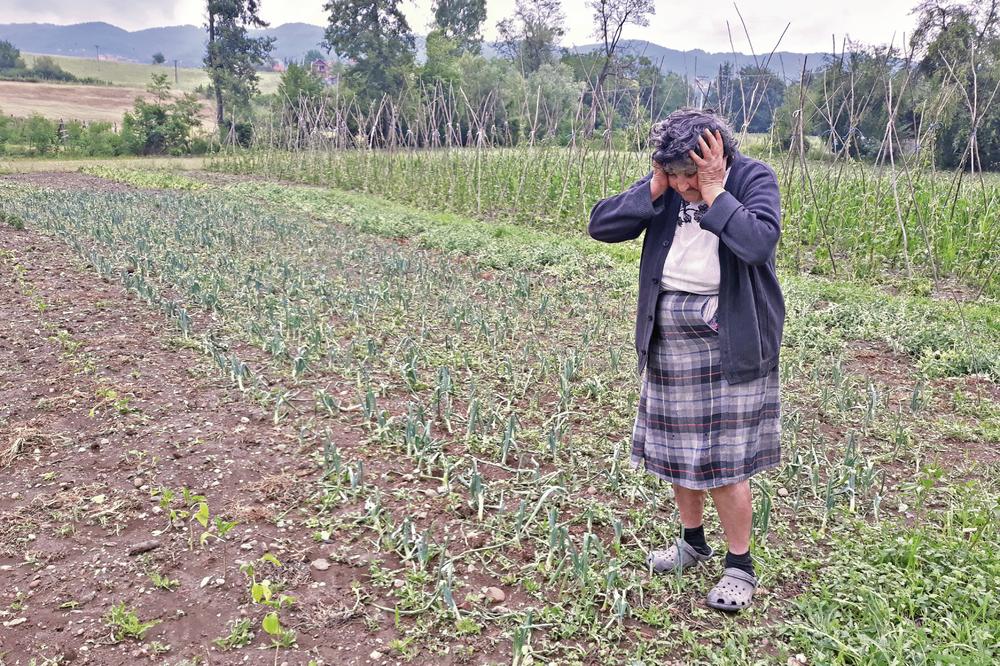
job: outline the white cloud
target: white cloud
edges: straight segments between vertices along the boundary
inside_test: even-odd
[[[847,34],[864,43],[887,43],[894,38],[901,45],[904,31],[908,35],[916,21],[910,12],[918,0],[843,0],[805,3],[800,0],[757,0],[737,3],[752,37],[754,50],[760,53],[771,50],[787,23],[791,24],[779,49],[799,52],[828,51],[835,35],[839,50],[843,37]],[[163,25],[187,24],[202,25],[204,21],[204,0],[162,0],[156,3],[138,3],[133,0],[90,0],[84,4],[77,0],[4,0],[3,22],[49,22],[66,24],[88,21],[105,21],[130,30]],[[647,27],[628,26],[624,38],[648,40],[670,48],[684,50],[698,48],[708,51],[725,52],[731,51],[727,20],[736,50],[750,52],[740,19],[731,0],[697,0],[679,3],[674,0],[656,0],[657,12]],[[262,16],[273,25],[289,22],[302,22],[324,25],[328,17],[322,8],[325,0],[262,0]],[[563,0],[563,8],[567,21],[566,45],[594,42],[591,11],[584,0]],[[424,35],[432,18],[432,0],[403,0],[402,6],[413,31]],[[488,40],[496,37],[496,22],[513,12],[514,0],[487,0],[488,17],[483,31]]]

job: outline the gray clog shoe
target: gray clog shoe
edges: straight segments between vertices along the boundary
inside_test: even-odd
[[[725,611],[733,612],[741,610],[749,606],[752,600],[758,581],[756,577],[740,569],[729,567],[724,569],[723,577],[708,594],[706,601],[710,607]]]
[[[708,554],[703,554],[679,537],[674,544],[664,550],[655,550],[650,552],[647,557],[647,562],[652,572],[661,573],[675,571],[678,567],[682,570],[707,560],[715,553],[711,548]]]

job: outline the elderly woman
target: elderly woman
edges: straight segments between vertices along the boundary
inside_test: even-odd
[[[651,135],[653,167],[650,173],[623,192],[600,201],[592,209],[588,232],[595,240],[620,243],[644,235],[639,274],[639,290],[635,337],[641,388],[632,441],[632,464],[672,483],[682,526],[681,536],[665,550],[654,550],[647,556],[651,569],[658,572],[681,570],[712,558],[714,552],[705,539],[703,516],[706,490],[712,496],[728,543],[723,576],[706,598],[709,606],[734,612],[750,605],[757,583],[750,551],[752,507],[749,477],[780,464],[780,416],[778,358],[785,313],[784,301],[775,270],[775,252],[780,234],[779,188],[774,171],[764,163],[738,153],[730,126],[712,111],[683,108],[654,125]]]

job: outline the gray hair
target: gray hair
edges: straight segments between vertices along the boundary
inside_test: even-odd
[[[683,107],[671,113],[664,119],[654,124],[651,130],[650,143],[653,149],[652,159],[667,171],[673,173],[693,173],[697,168],[687,151],[693,150],[700,155],[698,139],[706,128],[714,134],[717,129],[722,137],[727,167],[731,164],[738,144],[732,129],[726,120],[711,109],[697,109],[689,107]]]

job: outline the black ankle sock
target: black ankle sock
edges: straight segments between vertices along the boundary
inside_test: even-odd
[[[755,577],[755,573],[751,556],[749,549],[746,553],[738,555],[728,551],[725,558],[725,568],[737,568]]]
[[[709,554],[711,550],[706,541],[704,531],[703,524],[695,528],[683,528],[683,539],[696,550],[703,555]]]

